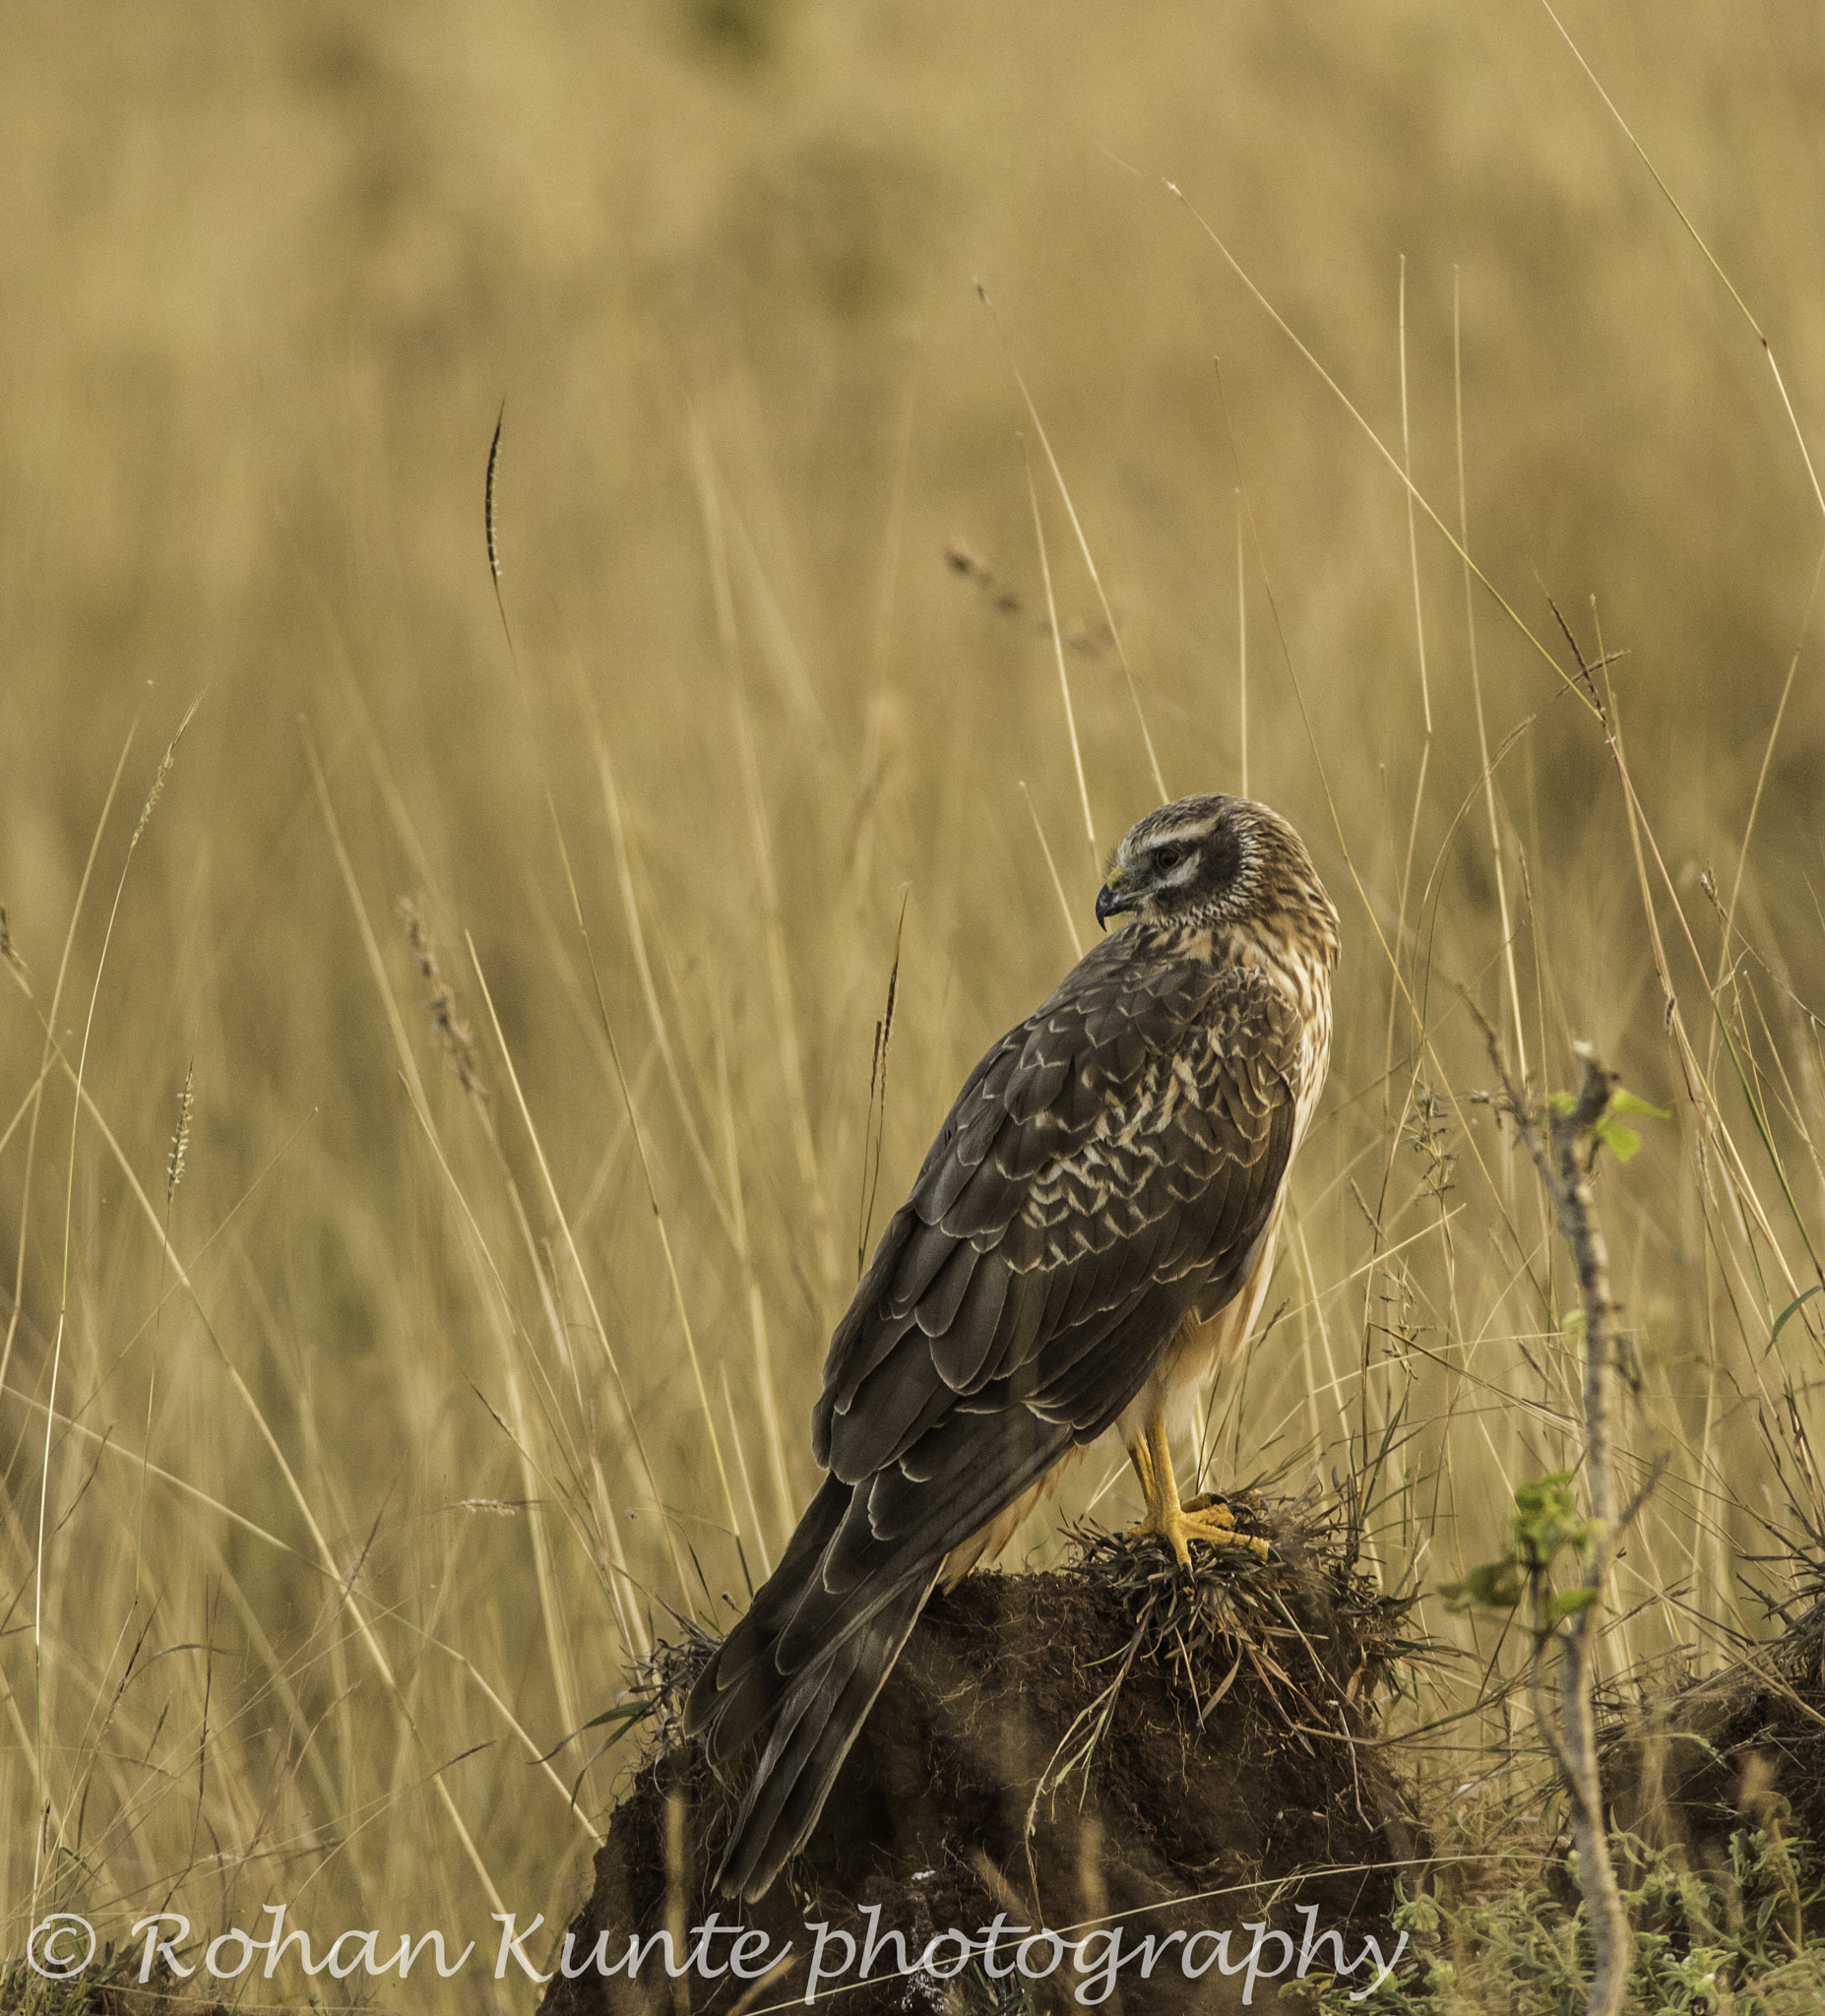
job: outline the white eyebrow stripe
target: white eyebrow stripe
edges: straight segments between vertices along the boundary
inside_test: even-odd
[[[1218,822],[1213,818],[1206,818],[1194,824],[1178,824],[1147,835],[1145,846],[1150,850],[1164,845],[1185,843],[1194,844],[1209,838],[1216,828]]]

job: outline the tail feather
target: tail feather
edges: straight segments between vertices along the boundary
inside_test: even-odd
[[[755,1902],[810,1836],[841,1767],[953,1549],[966,1547],[973,1561],[996,1533],[998,1517],[1054,1470],[1073,1445],[1070,1425],[1041,1420],[1023,1410],[997,1418],[992,1462],[985,1461],[971,1419],[936,1430],[931,1475],[915,1480],[897,1467],[853,1483],[827,1475],[771,1577],[708,1663],[689,1694],[684,1724],[719,1773],[756,1747],[761,1752],[715,1879],[724,1893]]]
[[[729,1762],[751,1741],[771,1716],[783,1692],[783,1675],[774,1656],[780,1638],[804,1600],[819,1587],[818,1564],[851,1504],[851,1490],[833,1478],[827,1479],[804,1515],[776,1570],[721,1644],[691,1690],[685,1717],[687,1732],[704,1735],[714,1763]]]
[[[838,1646],[832,1656],[796,1678],[779,1703],[770,1739],[758,1765],[716,1872],[716,1885],[724,1893],[752,1904],[765,1894],[787,1859],[801,1849],[815,1827],[834,1782],[931,1590],[936,1570],[910,1583]]]

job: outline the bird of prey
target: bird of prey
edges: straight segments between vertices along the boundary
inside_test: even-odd
[[[1147,1514],[1135,1534],[1161,1536],[1187,1565],[1190,1542],[1238,1544],[1227,1508],[1179,1502],[1169,1446],[1205,1376],[1244,1342],[1266,1292],[1290,1161],[1315,1107],[1328,1063],[1338,917],[1295,832],[1260,802],[1212,794],[1178,800],[1143,816],[1116,848],[1095,905],[1099,923],[1127,913],[1129,927],[1100,940],[1034,1013],[995,1043],[969,1076],[833,1337],[813,1419],[813,1452],[827,1474],[775,1570],[692,1688],[686,1718],[719,1772],[760,1750],[716,1875],[724,1893],[754,1902],[810,1836],[839,1769],[928,1597],[1000,1549],[1077,1451],[1116,1428],[1140,1479]]]

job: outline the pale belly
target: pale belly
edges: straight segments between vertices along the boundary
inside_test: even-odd
[[[1116,1422],[1116,1431],[1124,1448],[1132,1448],[1159,1415],[1164,1416],[1169,1436],[1176,1436],[1187,1426],[1204,1381],[1236,1354],[1252,1332],[1271,1281],[1282,1207],[1277,1206],[1252,1273],[1240,1292],[1208,1323],[1189,1316],[1160,1360],[1155,1372]]]

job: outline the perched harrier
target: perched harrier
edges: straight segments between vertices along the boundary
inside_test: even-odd
[[[759,1758],[717,1873],[724,1893],[755,1901],[811,1834],[838,1771],[928,1596],[1000,1549],[1072,1454],[1115,1426],[1139,1475],[1148,1513],[1137,1534],[1162,1536],[1187,1563],[1189,1541],[1235,1544],[1227,1511],[1180,1507],[1168,1442],[1203,1377],[1244,1342],[1266,1290],[1290,1159],[1310,1118],[1327,1069],[1338,919],[1297,835],[1275,812],[1250,800],[1202,795],[1146,815],[1117,847],[1096,905],[1098,920],[1132,912],[1131,927],[1097,944],[1039,1008],[993,1046],[970,1075],[833,1337],[813,1422],[813,1450],[828,1474],[770,1579],[718,1650],[689,1697],[688,1722],[720,1768],[759,1742]]]

